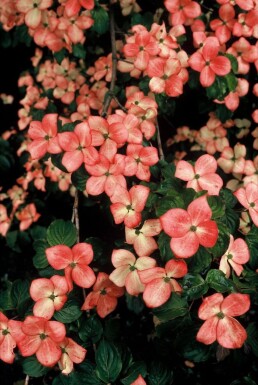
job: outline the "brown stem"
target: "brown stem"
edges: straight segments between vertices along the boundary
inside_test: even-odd
[[[78,208],[79,200],[79,193],[77,189],[76,189],[75,193],[73,209],[72,218],[71,220],[75,225],[77,232],[77,241],[78,243],[80,242],[79,229],[80,231],[79,220]]]
[[[157,135],[157,141],[159,154],[160,160],[164,160],[165,158],[163,150],[162,145],[161,139],[159,126],[158,121],[157,119],[156,123]]]
[[[116,81],[117,73],[117,56],[115,30],[115,24],[114,13],[113,8],[110,0],[110,35],[111,39],[112,57],[112,70],[110,87],[108,93],[108,94],[104,103],[103,110],[101,114],[102,117],[106,117],[108,109],[112,100],[114,97],[114,93]]]

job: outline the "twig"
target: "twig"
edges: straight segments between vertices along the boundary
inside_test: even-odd
[[[79,220],[78,208],[79,200],[79,193],[77,189],[76,189],[75,193],[73,209],[72,218],[71,220],[75,225],[77,232],[77,241],[78,243],[80,242],[79,229],[80,231]]]
[[[115,26],[114,13],[113,8],[110,0],[110,35],[111,39],[112,57],[112,68],[111,81],[109,91],[104,104],[103,109],[101,116],[104,117],[107,115],[107,112],[111,102],[114,97],[114,92],[116,80],[117,72],[117,56],[116,43],[116,39],[115,34],[116,36]]]
[[[127,108],[124,107],[120,102],[116,96],[117,95],[112,95],[113,98],[116,102],[123,112],[127,113],[128,112]]]
[[[158,119],[156,122],[157,136],[158,151],[159,151],[160,160],[164,160],[165,158],[163,150],[162,145],[161,139],[159,126],[158,121]]]
[[[24,385],[28,385],[29,383],[29,379],[30,379],[29,375],[26,375],[26,376],[25,380]]]

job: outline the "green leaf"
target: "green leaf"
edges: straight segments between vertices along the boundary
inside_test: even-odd
[[[170,385],[172,382],[173,377],[173,373],[171,369],[170,369],[162,363],[160,362],[154,361],[150,367],[148,378],[148,384],[151,385]]]
[[[80,305],[74,300],[68,300],[65,304],[63,308],[61,310],[54,313],[54,318],[58,321],[64,323],[70,323],[76,320],[81,316],[82,312],[80,309]]]
[[[225,213],[225,215],[220,219],[227,228],[230,234],[234,234],[235,232],[239,227],[239,216],[236,211],[229,207],[230,208],[226,208]]]
[[[171,195],[163,197],[158,201],[156,209],[156,215],[159,217],[164,214],[169,210],[173,208],[184,208],[184,201],[182,197],[182,196],[179,195],[177,191],[172,191],[171,189]]]
[[[238,63],[237,59],[234,55],[227,53],[224,55],[229,59],[231,63],[231,67],[234,73],[237,74],[238,72]]]
[[[208,196],[207,201],[208,199],[208,203],[212,211],[212,219],[215,220],[222,217],[224,215],[225,211],[225,205],[223,202],[222,198],[221,198],[218,196]]]
[[[75,374],[76,379],[78,379],[78,385],[103,385],[104,383],[97,377],[95,369],[96,366],[87,359],[87,360],[77,366],[78,370]]]
[[[209,268],[211,264],[212,260],[211,254],[207,251],[207,249],[201,246],[198,250],[196,254],[192,258],[188,260],[188,271],[192,273],[205,273]]]
[[[71,179],[74,186],[80,191],[85,191],[86,187],[86,183],[89,176],[85,169],[84,165],[79,168],[79,169],[72,173]]]
[[[117,379],[121,371],[122,367],[122,362],[121,357],[119,353],[114,344],[103,340],[99,344],[95,357],[97,366],[96,372],[99,378],[106,383],[113,382]]]
[[[225,277],[225,274],[220,270],[215,269],[211,269],[208,273],[206,277],[206,281],[209,286],[218,292],[228,292],[226,291],[232,292],[234,288],[233,282]]]
[[[135,297],[137,296],[132,296],[127,293],[125,294],[126,300],[126,304],[128,309],[136,314],[139,314],[144,310],[145,306],[144,302],[143,301],[141,296]]]
[[[29,289],[30,287],[30,282],[26,280],[23,280],[19,279],[15,281],[14,281],[12,286],[11,293],[12,302],[13,302],[15,307],[17,307],[23,302],[29,299],[30,299]]]
[[[51,160],[54,166],[61,170],[62,171],[66,173],[68,173],[67,169],[63,166],[62,161],[63,153],[59,153],[61,154],[51,154]]]
[[[173,252],[172,251],[170,247],[170,243],[171,237],[170,237],[166,234],[163,232],[161,232],[158,239],[158,243],[160,255],[163,261],[166,262],[173,258],[174,258]]]
[[[225,78],[227,82],[228,88],[230,92],[234,92],[238,84],[238,80],[236,76],[231,72],[225,76]]]
[[[60,374],[56,377],[54,379],[52,385],[76,385],[77,383],[75,381],[74,373],[73,373],[68,376],[66,375]]]
[[[245,240],[246,241],[249,248],[250,253],[250,257],[249,264],[252,269],[257,269],[258,267],[258,228],[255,226],[253,226],[250,232],[246,235]]]
[[[218,237],[216,244],[211,248],[209,248],[209,252],[211,252],[215,258],[219,258],[225,253],[228,248],[229,244],[229,231],[222,223],[218,223],[219,234]]]
[[[73,132],[77,124],[81,122],[82,121],[76,121],[74,122],[66,123],[63,125],[59,127],[58,132],[62,133],[65,132]]]
[[[131,19],[131,25],[133,26],[139,24],[143,25],[144,26],[149,30],[150,29],[152,24],[153,24],[153,13],[151,12],[147,12],[142,15],[139,13],[133,13]]]
[[[248,377],[244,377],[240,379],[235,380],[229,385],[257,385],[257,382],[253,381],[248,375]]]
[[[188,300],[194,300],[199,298],[203,296],[208,290],[209,286],[199,274],[187,274],[183,279],[182,286],[184,290],[183,292],[185,296],[186,296]]]
[[[33,243],[33,247],[36,252],[35,256],[33,258],[33,262],[34,266],[38,269],[42,269],[48,266],[49,265],[48,261],[46,257],[45,251],[49,246],[48,242],[44,239],[38,239]]]
[[[39,363],[35,356],[25,358],[22,362],[23,372],[31,377],[40,377],[45,375],[49,370],[50,369],[44,366]]]
[[[47,230],[47,241],[51,247],[52,246],[62,244],[66,245],[70,247],[74,245],[76,243],[77,237],[77,232],[75,226],[70,221],[66,221],[59,219],[61,220],[55,220],[55,221],[51,223]]]
[[[120,319],[116,318],[111,318],[107,320],[106,319],[105,324],[104,335],[106,339],[112,342],[117,341],[121,339],[122,332],[121,327],[121,323]]]
[[[104,8],[100,7],[95,7],[91,12],[92,18],[94,19],[94,23],[91,29],[101,35],[105,33],[109,30],[109,17],[108,13]]]
[[[256,324],[252,322],[248,325],[246,330],[248,335],[247,342],[251,347],[254,354],[258,359],[258,329],[257,324]]]
[[[5,311],[10,310],[15,308],[15,306],[13,302],[11,294],[12,284],[12,283],[8,281],[4,283],[6,287],[5,290],[1,290],[0,293],[0,309],[1,311]]]
[[[147,373],[147,370],[145,362],[141,361],[140,361],[132,364],[128,370],[125,377],[119,381],[124,385],[131,385],[137,378],[141,373],[142,377],[145,377]]]
[[[181,298],[178,294],[174,293],[173,292],[169,300],[163,305],[159,307],[153,309],[154,314],[160,321],[164,322],[183,316],[188,313],[188,306],[187,302],[185,298]]]
[[[57,63],[60,65],[63,59],[66,57],[67,53],[66,49],[62,48],[60,51],[56,52],[53,54],[55,59],[56,59]]]
[[[38,240],[39,239],[41,240],[46,237],[46,228],[42,226],[37,225],[32,228],[29,229],[30,236],[31,236],[34,241]]]
[[[143,91],[145,95],[147,95],[149,91],[149,86],[150,78],[147,76],[146,76],[142,78],[138,85],[141,91]]]
[[[86,55],[86,51],[84,46],[82,45],[84,44],[79,43],[74,45],[73,44],[72,50],[73,56],[75,56],[77,58],[81,59],[85,59]]]
[[[223,104],[218,104],[216,108],[216,109],[215,113],[218,119],[223,123],[224,123],[228,120],[232,118],[233,114],[233,112],[227,109],[227,107]]]
[[[99,238],[97,237],[89,237],[85,239],[85,243],[86,242],[92,245],[94,256],[94,262],[96,262],[100,264],[101,265],[103,265],[107,263],[107,261],[110,261],[110,255],[111,253],[110,246],[105,242]]]
[[[103,329],[102,325],[100,321],[96,315],[94,315],[87,319],[83,319],[79,327],[79,336],[83,342],[91,340],[93,344],[94,343],[97,343],[100,339],[103,333]]]

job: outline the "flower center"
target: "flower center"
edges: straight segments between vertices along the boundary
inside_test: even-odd
[[[134,271],[138,269],[133,265],[131,265],[129,269],[131,270],[129,271]]]
[[[48,336],[44,333],[42,333],[39,335],[41,340],[45,340],[47,337]]]
[[[219,319],[222,319],[226,316],[222,313],[224,312],[220,312],[216,314]]]
[[[2,335],[4,335],[4,336],[10,333],[8,330],[9,329],[6,329],[2,330]]]
[[[195,232],[197,229],[197,227],[193,225],[190,227],[190,231],[191,231]]]
[[[100,292],[101,295],[106,295],[107,293],[104,287]]]

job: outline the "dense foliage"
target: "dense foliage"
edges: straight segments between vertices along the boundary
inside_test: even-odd
[[[258,380],[258,137],[258,76],[258,0],[151,0],[2,0],[0,6],[0,39],[2,58],[0,101],[3,112],[0,135],[0,236],[1,258],[0,323],[0,367],[2,384],[113,385],[211,385],[220,382],[230,385],[255,385]],[[11,79],[17,68],[23,65],[19,79]]]

